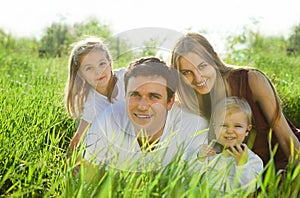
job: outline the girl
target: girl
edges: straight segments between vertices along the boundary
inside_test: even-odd
[[[221,99],[227,96],[236,96],[245,98],[251,107],[253,114],[255,126],[255,131],[251,133],[247,143],[250,148],[261,157],[265,165],[267,164],[270,159],[269,143],[268,136],[270,131],[272,131],[272,137],[271,144],[272,148],[279,143],[279,146],[275,156],[275,166],[277,170],[287,167],[289,157],[299,152],[300,146],[299,141],[295,135],[296,133],[300,137],[299,131],[292,131],[287,120],[283,114],[280,104],[278,95],[274,87],[268,78],[263,73],[258,70],[253,68],[232,66],[225,64],[214,50],[210,43],[202,35],[195,33],[189,33],[178,41],[172,51],[171,66],[175,68],[182,74],[181,85],[178,92],[178,97],[186,107],[196,114],[203,114],[210,120],[212,110],[216,103]],[[295,146],[292,149],[291,145]],[[295,149],[294,153],[291,152]]]
[[[74,45],[69,58],[69,74],[66,88],[65,101],[65,105],[68,113],[72,118],[76,119],[80,118],[80,124],[72,140],[71,139],[70,149],[72,150],[77,146],[81,136],[97,114],[98,114],[109,104],[124,100],[125,93],[124,92],[124,86],[123,77],[125,69],[112,70],[112,58],[107,48],[99,38],[90,37],[80,41]]]

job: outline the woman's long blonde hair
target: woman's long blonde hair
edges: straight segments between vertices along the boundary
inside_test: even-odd
[[[270,85],[274,93],[276,101],[276,109],[274,117],[272,123],[270,123],[270,126],[274,126],[279,117],[279,112],[281,111],[280,102],[277,92],[270,80],[266,76],[265,74],[253,68],[249,67],[242,67],[227,65],[225,64],[214,50],[212,46],[205,37],[197,33],[188,33],[177,41],[173,49],[171,59],[171,66],[179,70],[179,59],[185,56],[186,53],[191,52],[197,54],[202,58],[209,64],[215,68],[217,75],[216,82],[210,94],[206,95],[201,95],[188,85],[184,81],[183,77],[180,78],[180,81],[177,95],[180,101],[192,112],[199,115],[204,115],[209,121],[214,107],[221,99],[231,95],[231,91],[227,82],[224,78],[225,75],[230,75],[230,73],[240,69],[253,69],[261,73],[266,78]]]
[[[226,96],[225,84],[222,77],[222,73],[228,72],[231,68],[226,66],[219,57],[210,44],[204,37],[199,34],[195,33],[189,33],[179,39],[172,51],[171,66],[178,70],[179,70],[179,62],[180,58],[185,57],[185,53],[192,52],[197,54],[205,60],[209,64],[215,68],[217,76],[215,85],[213,89],[210,94],[206,95],[202,95],[197,92],[192,88],[184,82],[184,77],[180,76],[180,85],[178,91],[178,97],[181,102],[192,112],[196,114],[204,116],[210,120],[213,104]]]
[[[112,59],[108,49],[104,44],[100,38],[96,37],[89,37],[76,43],[75,43],[70,54],[68,63],[69,67],[69,71],[67,83],[65,91],[65,106],[69,115],[73,118],[77,118],[82,115],[84,106],[89,90],[91,87],[86,81],[79,76],[78,71],[80,67],[81,63],[86,55],[95,50],[99,50],[102,52],[104,52],[107,59],[112,65]],[[109,93],[111,93],[114,87],[109,87]],[[111,100],[111,94],[107,95],[110,102]],[[117,81],[116,78],[113,74],[113,81]],[[116,83],[114,82],[113,85]]]

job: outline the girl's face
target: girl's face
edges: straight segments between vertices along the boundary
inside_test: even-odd
[[[210,65],[205,61],[198,55],[192,52],[188,52],[183,56],[179,59],[179,68],[180,72],[184,77],[187,83],[200,94],[209,94],[212,89],[216,81],[216,76],[217,76],[215,68],[211,65]]]
[[[112,75],[112,70],[111,63],[106,57],[106,53],[99,50],[94,50],[84,56],[80,65],[79,72],[80,77],[81,77],[86,80],[89,84],[99,92],[102,93],[106,91],[108,85]]]
[[[220,114],[216,116],[215,129],[216,136],[219,143],[226,147],[235,145],[240,144],[244,141],[245,138],[248,134],[251,129],[251,124],[249,124],[247,120],[247,116],[244,112],[240,111],[236,112],[225,112]]]

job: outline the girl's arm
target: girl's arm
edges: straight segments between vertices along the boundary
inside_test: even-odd
[[[74,151],[76,147],[77,147],[79,142],[82,137],[83,134],[87,129],[90,123],[89,123],[86,121],[81,119],[80,122],[79,126],[78,126],[77,130],[72,139],[70,145],[68,149],[68,152],[70,152]]]
[[[271,124],[274,118],[276,110],[276,101],[275,94],[269,82],[264,75],[259,72],[254,70],[249,70],[248,75],[249,85],[252,92],[253,98],[254,101],[260,104],[260,106],[269,124]],[[291,156],[291,143],[293,143],[295,149],[299,152],[300,144],[297,138],[293,133],[288,124],[281,110],[279,113],[279,118],[273,127],[272,127],[278,140],[284,151],[287,156]]]

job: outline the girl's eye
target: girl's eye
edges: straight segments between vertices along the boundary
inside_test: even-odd
[[[107,65],[107,63],[105,62],[100,62],[99,65],[103,67]]]
[[[88,71],[92,70],[92,67],[86,67],[86,71]]]

